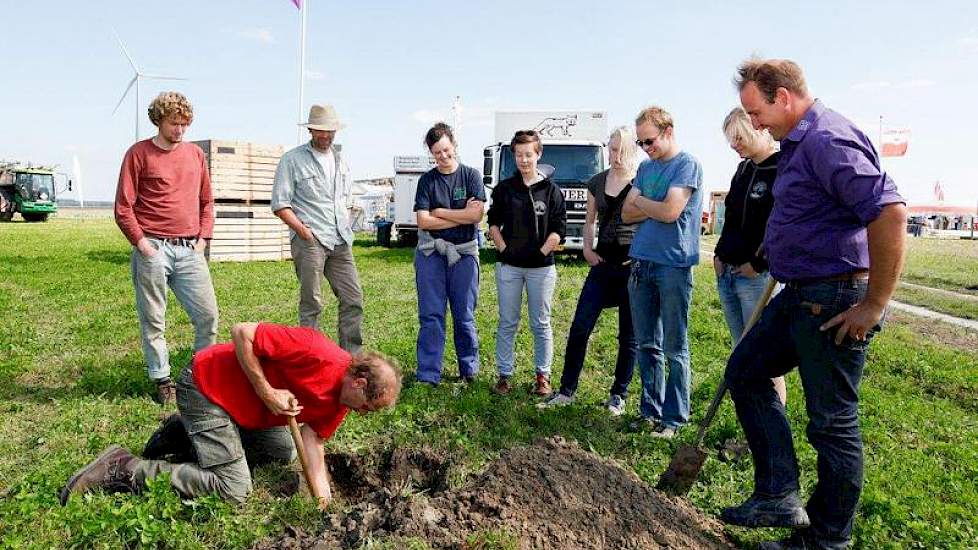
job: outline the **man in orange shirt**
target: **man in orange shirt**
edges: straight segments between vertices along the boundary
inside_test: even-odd
[[[150,120],[159,130],[155,137],[135,143],[126,153],[121,168],[115,202],[115,217],[117,224],[132,245],[131,270],[135,291],[137,316],[140,324],[141,342],[149,376],[157,384],[157,397],[161,404],[168,405],[174,403],[176,386],[170,377],[169,355],[164,335],[168,285],[189,316],[195,331],[194,352],[215,343],[218,321],[218,309],[210,273],[204,255],[205,241],[211,239],[214,223],[213,202],[209,175],[203,151],[195,144],[183,142],[184,134],[194,118],[192,107],[186,97],[176,92],[163,92],[151,103],[148,111]]]
[[[376,352],[363,352],[352,356],[316,330],[308,327],[289,327],[266,323],[237,323],[232,329],[232,343],[212,345],[196,354],[192,365],[185,369],[177,382],[177,402],[183,426],[192,444],[195,460],[179,464],[138,458],[123,448],[113,445],[70,478],[59,494],[63,505],[72,494],[98,489],[114,492],[140,492],[148,479],[168,471],[171,485],[184,499],[212,493],[232,502],[242,502],[252,490],[250,467],[269,462],[290,462],[296,451],[285,424],[290,415],[303,425],[300,432],[312,482],[311,493],[318,496],[322,508],[329,503],[331,492],[321,444],[332,436],[350,410],[366,413],[393,406],[400,391],[400,375],[390,360]]]

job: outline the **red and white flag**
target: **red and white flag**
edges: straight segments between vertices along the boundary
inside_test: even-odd
[[[935,198],[938,202],[943,202],[945,199],[944,192],[941,185],[939,181],[936,181],[933,190]]]
[[[910,129],[890,129],[882,132],[881,153],[882,157],[895,157],[904,156],[907,152],[910,133]]]

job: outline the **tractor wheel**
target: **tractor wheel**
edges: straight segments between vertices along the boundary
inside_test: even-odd
[[[21,213],[26,222],[46,222],[48,218],[48,213]]]

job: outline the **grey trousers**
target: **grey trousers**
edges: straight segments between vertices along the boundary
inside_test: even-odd
[[[341,348],[351,353],[357,353],[362,345],[361,327],[363,316],[363,304],[362,291],[351,248],[349,244],[339,244],[331,250],[322,245],[314,238],[308,242],[296,235],[291,240],[292,258],[300,285],[299,316],[299,325],[319,329],[319,317],[322,310],[322,280],[324,275],[338,301],[338,320],[337,341]]]
[[[187,367],[177,381],[177,405],[198,458],[198,462],[177,464],[159,460],[139,460],[134,468],[136,481],[141,484],[163,472],[169,472],[171,486],[184,498],[193,498],[208,494],[217,494],[223,499],[239,503],[244,501],[252,490],[252,477],[249,467],[276,462],[286,464],[293,460],[296,452],[293,441],[286,426],[260,430],[244,430],[235,424],[226,411],[206,398],[197,388],[192,377],[192,367]]]

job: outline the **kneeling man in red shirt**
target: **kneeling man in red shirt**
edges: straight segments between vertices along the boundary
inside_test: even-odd
[[[195,461],[180,463],[143,459],[118,446],[112,446],[70,478],[59,495],[64,505],[72,493],[82,493],[95,489],[118,492],[139,492],[150,478],[169,471],[171,485],[184,499],[212,493],[234,502],[242,502],[253,489],[250,467],[273,461],[289,463],[295,456],[295,447],[286,426],[288,415],[302,423],[301,434],[312,484],[311,492],[319,497],[321,508],[328,504],[331,493],[321,444],[332,436],[350,409],[366,413],[393,406],[401,388],[400,374],[389,359],[376,351],[351,355],[316,330],[305,327],[289,327],[266,323],[237,323],[232,330],[232,343],[211,345],[197,353],[177,381],[176,395],[181,421],[192,444]]]

